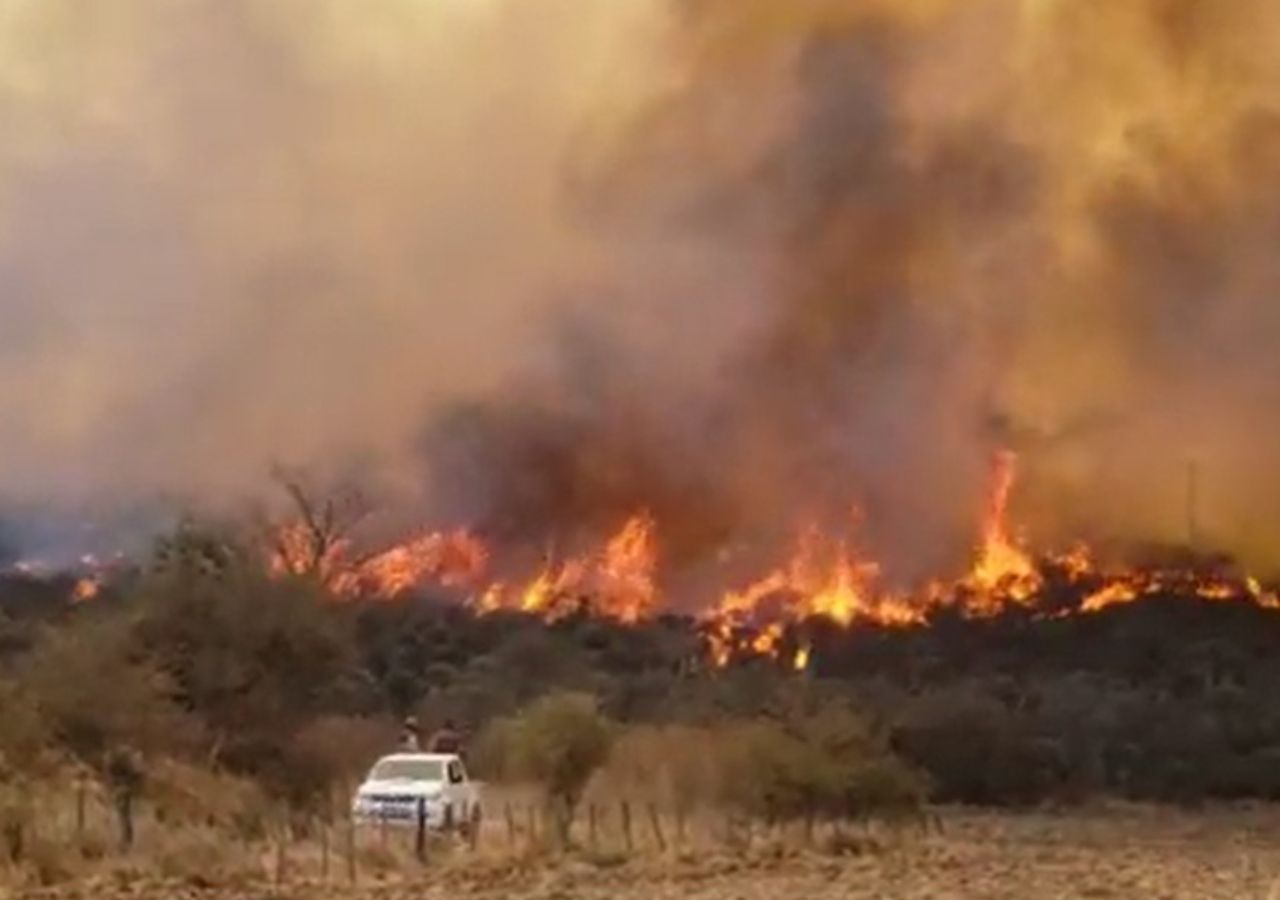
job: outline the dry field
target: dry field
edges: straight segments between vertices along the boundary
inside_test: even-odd
[[[426,868],[386,847],[379,862],[364,852],[354,885],[342,864],[334,862],[326,879],[320,879],[314,858],[299,855],[289,860],[277,884],[272,860],[214,877],[197,869],[161,877],[140,860],[59,888],[10,887],[2,894],[16,898],[107,900],[114,898],[293,898],[307,900],[471,898],[475,900],[697,900],[1054,900],[1058,898],[1148,900],[1280,900],[1280,809],[1261,807],[1192,813],[1118,805],[1068,813],[1010,814],[954,811],[943,814],[943,833],[874,831],[836,848],[829,834],[819,834],[814,847],[804,847],[797,834],[758,835],[749,847],[733,852],[710,846],[661,853],[639,845],[631,857],[607,848],[560,858],[511,852],[498,840],[476,852],[439,850]]]

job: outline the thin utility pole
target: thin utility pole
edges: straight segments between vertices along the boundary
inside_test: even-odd
[[[1188,546],[1192,551],[1197,551],[1199,543],[1199,527],[1198,516],[1199,512],[1200,474],[1200,464],[1196,459],[1188,460],[1187,473],[1186,512],[1187,540]]]

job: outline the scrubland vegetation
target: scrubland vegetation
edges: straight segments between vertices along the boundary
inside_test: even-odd
[[[448,595],[338,600],[306,577],[271,577],[237,535],[188,525],[159,543],[152,557],[87,602],[75,602],[68,583],[13,574],[0,583],[0,876],[11,885],[57,884],[105,878],[169,877],[200,885],[250,880],[345,883],[411,877],[422,868],[402,836],[352,831],[345,815],[351,788],[373,758],[393,747],[400,718],[413,713],[429,728],[449,717],[465,729],[472,772],[487,783],[484,826],[476,847],[450,837],[428,852],[433,867],[474,869],[568,856],[597,874],[654,856],[703,864],[819,866],[819,859],[876,859],[907,842],[939,866],[954,841],[982,817],[936,811],[938,803],[1026,809],[1098,803],[1103,798],[1180,803],[1274,798],[1280,785],[1280,722],[1272,701],[1280,679],[1280,626],[1273,612],[1234,604],[1159,600],[1072,619],[941,620],[924,629],[843,631],[815,623],[812,669],[801,675],[771,659],[743,659],[722,670],[709,665],[695,624],[675,616],[629,627],[583,615],[549,623],[516,613],[477,615]]]

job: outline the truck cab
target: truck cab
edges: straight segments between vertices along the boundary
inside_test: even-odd
[[[382,757],[372,767],[353,798],[352,812],[357,821],[394,825],[416,826],[421,816],[427,829],[440,830],[453,826],[464,830],[480,820],[480,804],[478,788],[468,777],[463,761],[457,754],[399,753]]]

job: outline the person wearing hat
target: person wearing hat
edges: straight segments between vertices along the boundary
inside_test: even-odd
[[[451,719],[446,719],[443,723],[441,728],[434,733],[430,741],[428,749],[430,753],[451,754],[462,754],[462,737]]]

